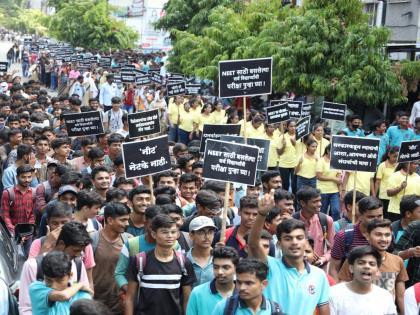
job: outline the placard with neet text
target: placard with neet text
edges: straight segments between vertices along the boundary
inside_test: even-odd
[[[347,105],[338,103],[328,102],[324,101],[322,106],[321,115],[321,119],[326,119],[338,121],[345,121],[346,111]]]
[[[203,178],[227,182],[230,182],[254,186],[257,172],[257,167],[259,152],[258,147],[224,141],[209,139],[206,143],[204,157]]]
[[[92,135],[103,134],[104,132],[101,113],[98,111],[91,111],[89,112],[75,113],[63,115],[66,126],[66,129],[69,137],[74,137]]]
[[[160,127],[159,110],[157,109],[147,111],[139,112],[128,114],[128,120],[129,134],[130,138],[134,138],[146,136],[161,132]]]
[[[151,175],[171,169],[171,165],[168,144],[168,136],[162,136],[156,138],[140,141],[130,142],[122,144],[122,154],[126,177],[127,179],[150,175]]]
[[[400,163],[402,163],[416,161],[420,160],[420,140],[415,140],[411,141],[404,141],[402,142],[399,150],[398,161]]]
[[[8,63],[7,61],[5,62],[0,62],[0,72],[6,72],[8,68]]]
[[[340,170],[351,171],[376,172],[377,162],[380,140],[378,139],[343,136],[333,136],[331,142],[330,165],[331,168]]]
[[[257,170],[262,171],[266,171],[268,166],[268,161],[270,145],[270,140],[266,139],[251,138],[247,138],[247,142],[246,144],[258,147],[259,149],[259,154],[258,159]],[[232,142],[243,144],[245,144],[245,140],[243,137],[237,136],[222,136],[220,139],[221,141]]]
[[[239,136],[241,128],[241,126],[236,124],[204,124],[203,127],[202,138],[201,136],[200,152],[204,152],[205,148],[205,144],[207,139],[213,139],[220,140],[221,136],[226,135]]]
[[[295,119],[300,119],[302,115],[302,110],[303,102],[301,101],[287,101],[288,105],[289,114],[290,118]]]
[[[261,95],[271,94],[272,88],[272,57],[268,58],[262,58],[241,60],[219,61],[219,97],[224,98]]]
[[[185,82],[178,82],[174,83],[168,83],[166,86],[167,96],[170,97],[174,96],[179,95],[185,94],[186,89],[185,88],[186,85]]]
[[[310,120],[311,122],[310,116],[306,116],[308,117],[303,118],[296,123],[296,140],[298,140],[302,138],[306,135],[310,133]]]
[[[289,114],[287,101],[283,103],[270,103],[273,104],[277,104],[266,108],[265,107],[266,113],[267,124],[274,124],[289,120],[290,119]]]

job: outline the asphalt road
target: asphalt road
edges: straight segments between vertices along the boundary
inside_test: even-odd
[[[8,50],[12,47],[13,43],[9,41],[0,41],[0,61],[7,61],[6,55]],[[9,68],[8,72],[13,72],[11,71],[16,70],[21,74],[22,72],[20,64],[14,64]]]

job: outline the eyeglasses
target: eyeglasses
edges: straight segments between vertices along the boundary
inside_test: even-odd
[[[206,230],[200,229],[202,230],[195,231],[194,233],[201,237],[204,236],[213,236],[215,234],[215,230],[214,229]]]

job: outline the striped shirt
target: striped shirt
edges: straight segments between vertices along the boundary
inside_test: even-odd
[[[334,240],[333,246],[331,252],[331,256],[333,259],[340,260],[345,259],[348,253],[345,252],[345,230],[341,230],[335,235]],[[360,229],[360,223],[354,224],[353,239],[349,249],[350,250],[356,247],[365,245],[369,245],[368,242],[361,232]]]

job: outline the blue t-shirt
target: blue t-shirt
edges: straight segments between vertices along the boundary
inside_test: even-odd
[[[222,295],[216,290],[215,281],[216,280],[202,284],[194,288],[191,293],[188,302],[187,306],[186,315],[211,315],[214,309],[214,306],[223,299]]]
[[[194,284],[193,283],[193,287],[206,283],[212,280],[213,280],[214,276],[213,267],[213,258],[211,255],[205,267],[204,268],[197,264],[193,256],[192,255],[192,249],[191,249],[187,252],[186,256],[192,264],[196,276],[196,280]]]
[[[359,137],[363,137],[365,136],[365,132],[361,129],[359,128],[354,131],[347,127],[342,130],[346,133],[347,136]]]
[[[386,153],[388,144],[389,144],[389,138],[386,134],[380,135],[376,135],[375,133],[371,133],[367,138],[378,139],[380,140],[379,147],[378,157],[377,161],[378,165],[380,164],[383,156]]]
[[[36,281],[30,285],[29,289],[29,293],[32,305],[32,315],[68,315],[70,312],[70,308],[71,304],[77,300],[82,299],[91,299],[91,295],[86,292],[82,291],[77,292],[72,298],[67,301],[62,301],[50,302],[48,299],[50,293],[55,289],[49,288],[44,282]]]
[[[272,315],[271,304],[268,299],[263,296],[262,302],[260,306],[260,308],[256,314],[257,315]],[[240,299],[239,300],[238,306],[234,314],[237,315],[253,315],[253,313],[244,302]],[[226,307],[227,299],[226,299],[217,303],[217,304],[212,313],[212,315],[223,315],[225,307]]]
[[[328,304],[329,298],[329,284],[326,276],[323,270],[317,267],[305,263],[305,269],[301,275],[296,268],[287,265],[284,259],[278,259],[271,257],[267,257],[269,272],[267,279],[269,283],[264,291],[264,295],[268,298],[278,303],[284,313],[296,315],[312,315],[317,306]]]
[[[388,135],[391,148],[392,147],[400,147],[402,141],[409,141],[414,139],[415,138],[415,134],[413,130],[409,128],[405,129],[402,129],[398,126],[392,126],[390,127],[389,127],[386,134]]]

